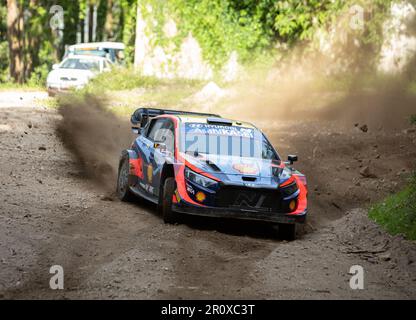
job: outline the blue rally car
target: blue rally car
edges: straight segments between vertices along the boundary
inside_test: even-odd
[[[250,123],[226,119],[214,114],[209,114],[157,109],[141,108],[135,111],[131,117],[134,132],[138,135],[130,148],[122,151],[119,166],[117,186],[117,194],[122,201],[129,201],[135,196],[146,199],[158,205],[158,209],[166,223],[176,223],[180,214],[187,214],[214,217],[266,221],[278,225],[280,237],[287,239],[295,239],[296,223],[304,223],[307,212],[307,185],[305,176],[291,166],[298,156],[290,155],[287,162],[283,161],[263,133]]]

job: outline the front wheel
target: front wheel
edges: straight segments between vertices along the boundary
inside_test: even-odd
[[[173,223],[177,222],[177,213],[172,210],[172,201],[176,187],[176,183],[174,178],[170,177],[165,180],[163,185],[163,189],[160,195],[160,199],[159,203],[160,211],[161,211],[164,222],[167,223],[173,224]]]
[[[131,191],[130,191],[128,182],[129,178],[129,163],[128,158],[123,158],[121,161],[119,168],[117,183],[117,195],[120,200],[128,202],[133,200],[134,196]]]
[[[296,224],[294,223],[292,224],[279,224],[278,227],[278,235],[281,240],[283,240],[292,241],[296,239]]]

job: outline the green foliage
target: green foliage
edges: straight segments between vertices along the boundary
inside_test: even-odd
[[[394,195],[388,197],[386,200],[370,209],[369,217],[382,226],[390,233],[394,235],[399,234],[403,234],[407,239],[416,240],[416,174],[411,178],[409,186],[402,191]]]
[[[132,68],[122,68],[116,67],[110,72],[101,73],[91,81],[87,87],[87,91],[106,90],[110,90],[114,91],[121,90],[127,90],[141,88],[149,89],[167,87],[172,87],[176,85],[179,87],[191,87],[200,86],[205,83],[199,80],[179,79],[162,79],[151,76],[143,76]]]
[[[244,62],[272,47],[274,33],[266,25],[267,11],[274,1],[268,0],[262,0],[257,2],[251,1],[209,0],[172,0],[167,2],[159,0],[146,0],[140,2],[142,15],[150,27],[148,32],[156,35],[153,46],[160,45],[167,49],[170,43],[175,44],[177,49],[184,38],[191,34],[197,39],[202,49],[203,56],[213,67],[221,67],[226,61],[230,53],[234,50],[238,52],[240,59]],[[167,17],[172,17],[178,28],[178,34],[172,40],[166,37],[163,30]]]
[[[416,125],[416,114],[412,114],[414,115],[411,115],[410,119],[410,123],[413,125]]]
[[[344,7],[345,1],[335,0],[309,0],[307,1],[294,0],[290,1],[277,1],[275,8],[275,12],[274,27],[280,38],[290,44],[297,40],[309,40],[311,39],[316,28],[324,26],[329,21]]]
[[[83,32],[83,21],[88,3],[98,3],[97,41],[103,40],[106,14],[110,9],[113,17],[112,40],[125,42],[126,48],[126,58],[128,65],[133,61],[136,23],[136,10],[138,4],[148,27],[147,32],[152,35],[151,47],[161,45],[167,54],[177,51],[185,37],[192,34],[201,46],[203,57],[218,71],[228,59],[232,51],[237,51],[240,63],[266,65],[272,63],[273,58],[282,56],[283,49],[276,49],[276,45],[282,43],[287,47],[300,42],[308,42],[312,40],[317,30],[326,28],[341,16],[348,16],[348,9],[355,4],[361,5],[366,11],[365,30],[357,35],[368,52],[376,53],[382,42],[382,23],[388,15],[391,0],[168,0],[127,0],[113,1],[113,8],[107,8],[108,2],[104,0],[62,0],[58,3],[64,8],[65,27],[62,41],[58,46],[56,36],[49,26],[50,15],[49,9],[55,2],[48,0],[19,0],[29,14],[25,24],[25,40],[28,45],[25,54],[33,63],[27,74],[33,73],[27,80],[39,82],[44,80],[45,70],[62,57],[64,44],[75,44],[77,31]],[[0,0],[0,81],[7,81],[8,55],[6,33],[7,8],[5,0]],[[179,32],[172,39],[165,35],[164,26],[169,19],[173,19]],[[365,58],[360,60],[367,62]]]
[[[8,60],[8,54],[7,31],[7,27],[6,23],[7,17],[7,9],[5,5],[3,0],[1,3],[0,1],[0,83],[4,83],[4,82],[8,81],[8,67],[9,65]]]
[[[276,56],[275,44],[281,42],[291,45],[312,40],[318,29],[326,29],[342,15],[348,18],[350,6],[357,4],[362,5],[366,12],[365,29],[357,35],[365,46],[373,46],[376,50],[380,46],[383,38],[381,29],[382,23],[387,16],[391,0],[362,0],[358,1],[326,0],[256,0],[171,0],[167,1],[157,0],[144,0],[139,2],[142,14],[148,25],[148,33],[153,35],[153,41],[152,46],[161,45],[164,49],[171,48],[171,44],[175,44],[177,49],[184,38],[191,34],[197,39],[202,49],[203,56],[210,64],[218,69],[226,62],[230,54],[234,50],[238,52],[240,62],[251,62],[271,55]],[[162,30],[168,18],[173,18],[178,28],[178,35],[172,39],[168,39]]]
[[[136,22],[137,2],[136,0],[122,0],[120,2],[123,21],[122,28],[122,36],[121,40],[126,46],[125,55],[126,53],[126,60],[129,64],[133,62],[134,53],[135,33]]]
[[[0,83],[3,83],[8,81],[9,74],[8,67],[8,45],[7,41],[2,41],[4,42],[0,42]]]
[[[49,103],[48,107],[53,108],[60,105],[67,100],[78,101],[82,102],[90,96],[105,98],[108,102],[107,109],[119,116],[128,116],[139,106],[158,107],[165,108],[182,106],[185,110],[187,106],[183,103],[183,99],[188,97],[200,90],[205,83],[197,80],[179,79],[161,79],[154,77],[142,76],[131,68],[117,68],[112,71],[100,74],[95,78],[84,88],[80,90],[71,90],[69,94],[59,95],[58,98]],[[121,90],[129,90],[129,94],[124,94]]]

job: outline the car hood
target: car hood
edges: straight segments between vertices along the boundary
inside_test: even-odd
[[[281,166],[281,162],[257,158],[251,158],[231,156],[223,156],[200,154],[196,156],[189,154],[185,154],[185,160],[205,172],[213,174],[240,175],[262,177],[273,177],[273,167],[277,167]]]
[[[73,79],[78,79],[76,80],[84,79],[88,79],[95,75],[94,74],[93,72],[89,70],[69,69],[57,69],[52,71],[51,71],[48,76],[49,79],[52,79],[61,80],[61,78],[66,78],[70,80]]]

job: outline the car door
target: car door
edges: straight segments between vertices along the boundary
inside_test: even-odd
[[[145,131],[138,142],[143,162],[143,180],[141,185],[143,189],[151,195],[158,196],[160,187],[159,184],[160,182],[161,172],[166,161],[166,154],[173,154],[174,143],[171,136],[173,135],[173,124],[171,120],[166,118],[160,118],[158,119],[152,119]]]
[[[165,118],[163,122],[160,126],[156,126],[149,137],[153,143],[153,152],[150,157],[152,163],[153,169],[152,185],[154,191],[154,195],[158,196],[161,186],[161,177],[162,171],[166,162],[173,163],[174,151],[174,125],[171,119]]]

